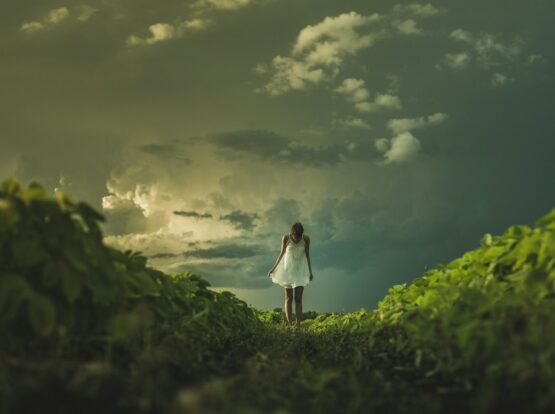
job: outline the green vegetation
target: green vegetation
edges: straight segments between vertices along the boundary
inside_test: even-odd
[[[121,252],[103,244],[98,222],[105,218],[88,205],[59,192],[52,198],[35,182],[25,189],[11,179],[0,185],[0,411],[10,413],[222,413],[348,413],[381,411],[389,413],[490,412],[549,413],[555,409],[555,209],[537,221],[535,228],[512,226],[502,235],[484,235],[478,248],[445,265],[438,265],[408,284],[393,286],[375,310],[325,314],[307,313],[301,333],[288,332],[281,310],[259,311],[229,293],[212,291],[202,277],[186,272],[170,276],[148,267],[146,258],[138,252]]]

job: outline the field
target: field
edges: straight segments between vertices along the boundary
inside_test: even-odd
[[[300,333],[287,331],[283,312],[257,310],[228,292],[214,292],[204,277],[186,272],[169,275],[149,267],[146,258],[138,252],[116,250],[104,244],[98,222],[105,218],[88,205],[58,191],[53,198],[36,182],[25,188],[13,180],[5,180],[0,187],[0,337],[0,411],[7,413],[308,413],[464,413],[548,413],[555,410],[555,209],[538,219],[534,227],[514,225],[500,235],[484,234],[477,248],[446,264],[435,266],[408,284],[393,286],[375,309],[362,308],[356,312],[319,314],[307,312]]]

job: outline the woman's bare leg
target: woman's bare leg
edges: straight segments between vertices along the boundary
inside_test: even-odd
[[[302,317],[302,296],[304,288],[303,286],[299,286],[294,289],[295,310],[296,316],[296,327],[299,328],[301,323]]]
[[[292,320],[292,309],[293,293],[293,289],[291,288],[284,288],[285,294],[285,312],[286,318],[288,325],[291,325],[293,321]]]

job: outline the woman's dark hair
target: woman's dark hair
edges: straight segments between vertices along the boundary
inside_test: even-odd
[[[291,228],[291,234],[295,234],[295,238],[296,240],[300,240],[301,239],[304,232],[304,229],[301,223],[299,222],[297,222],[293,224]]]

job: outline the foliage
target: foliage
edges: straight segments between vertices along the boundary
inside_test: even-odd
[[[484,234],[478,247],[450,263],[434,266],[411,283],[393,286],[374,310],[362,308],[354,312],[325,313],[303,312],[302,332],[289,332],[281,309],[257,310],[226,291],[214,292],[201,276],[185,272],[169,275],[150,268],[141,252],[122,252],[104,245],[98,223],[105,218],[90,206],[58,191],[52,198],[35,182],[25,189],[11,179],[0,186],[0,336],[0,412],[56,412],[211,413],[364,412],[381,410],[387,412],[554,412],[555,403],[555,319],[555,209],[537,221],[535,227],[512,226],[502,235]]]
[[[104,217],[83,202],[76,203],[68,196],[59,192],[52,198],[35,182],[25,189],[13,180],[7,180],[0,186],[0,337],[0,351],[12,366],[24,366],[30,357],[39,361],[52,361],[61,358],[65,361],[87,361],[124,370],[136,369],[135,358],[141,358],[141,369],[153,369],[158,363],[178,366],[178,378],[183,382],[198,380],[212,363],[217,370],[221,361],[214,361],[213,356],[241,336],[246,335],[260,323],[253,308],[226,291],[219,293],[208,289],[209,283],[199,276],[186,272],[170,276],[146,266],[146,258],[138,252],[121,252],[103,244],[98,224]],[[131,380],[132,391],[139,391],[141,379],[137,371],[137,378]],[[26,390],[14,388],[15,400]],[[154,401],[141,401],[141,406],[149,407]]]

